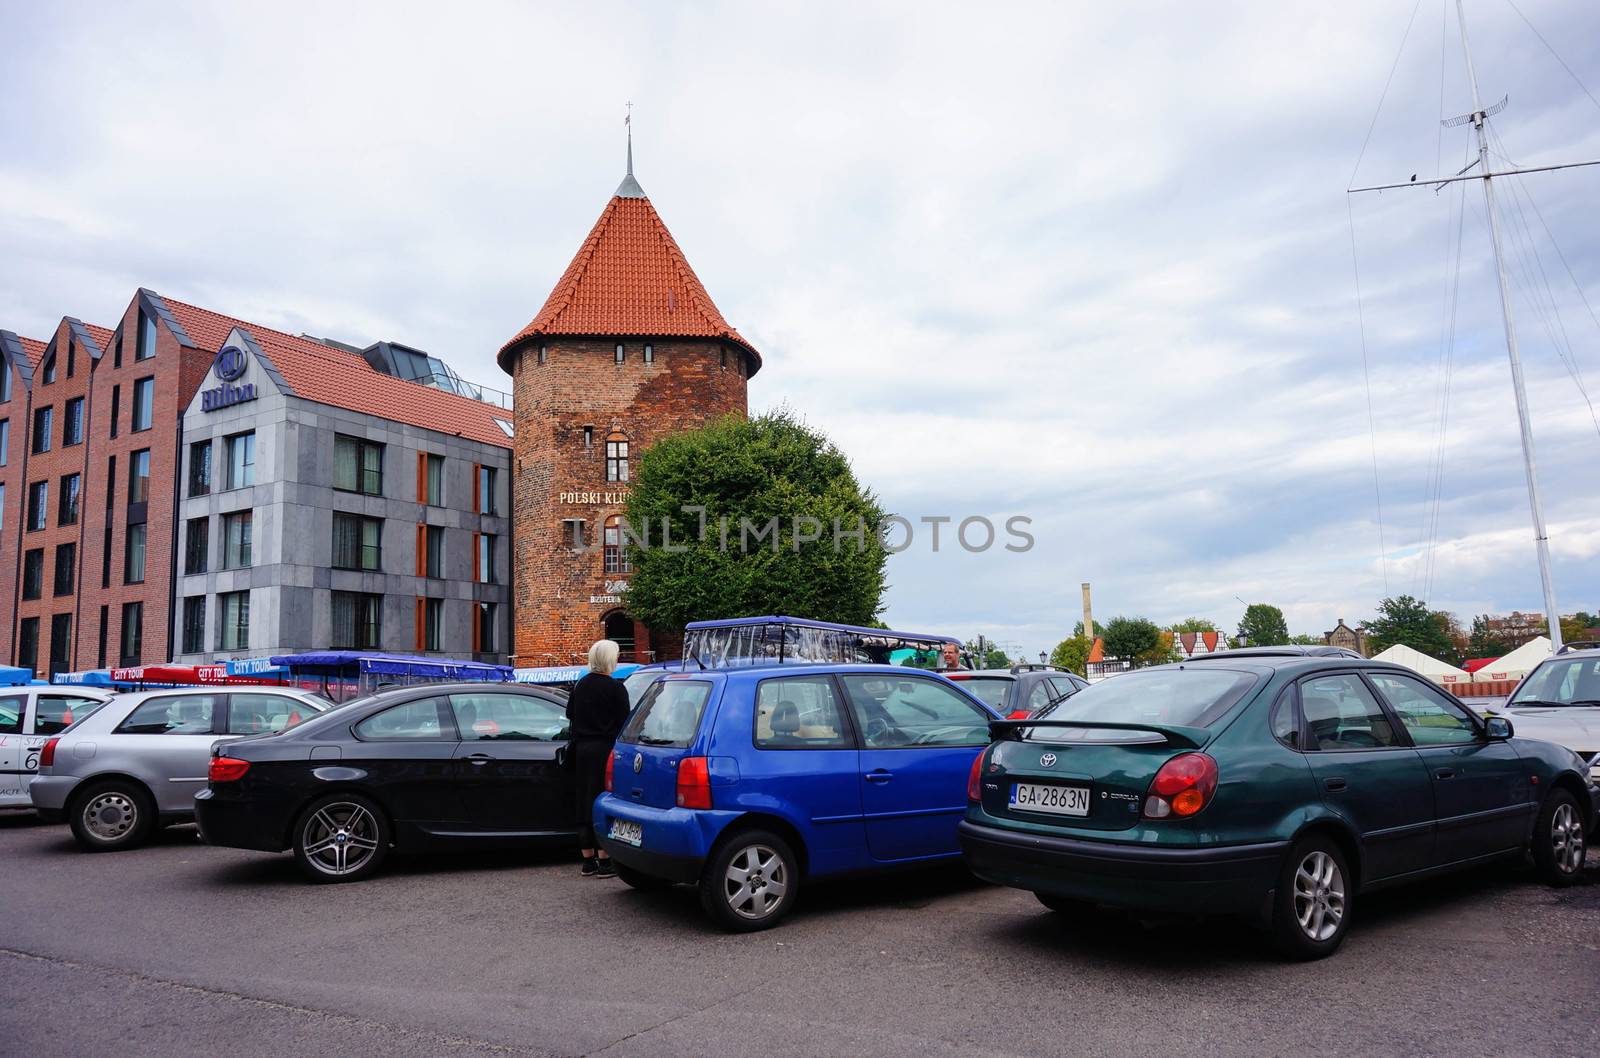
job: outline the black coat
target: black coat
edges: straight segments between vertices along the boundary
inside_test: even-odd
[[[621,732],[626,722],[630,709],[627,691],[622,683],[611,676],[590,672],[578,681],[568,698],[569,738],[573,743],[598,742],[610,746]]]

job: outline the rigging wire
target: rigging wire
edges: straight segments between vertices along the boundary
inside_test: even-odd
[[[1600,110],[1600,101],[1588,88],[1582,80],[1553,47],[1533,23],[1522,11],[1513,0],[1507,0],[1508,5],[1528,27],[1595,106]]]
[[[1364,139],[1347,186],[1353,187],[1360,165],[1371,139],[1402,55],[1422,0],[1416,0],[1399,47],[1386,80],[1371,122]]]
[[[1421,598],[1426,601],[1431,598],[1437,561],[1437,546],[1443,494],[1443,483],[1446,461],[1454,353],[1457,328],[1466,200],[1466,187],[1464,183],[1459,186],[1453,240],[1453,256],[1447,243],[1447,267],[1452,273],[1441,328],[1439,410],[1435,453],[1431,473],[1431,494],[1427,501],[1431,509],[1427,517],[1421,577]]]
[[[1373,407],[1369,357],[1365,333],[1364,314],[1353,212],[1350,196],[1346,197],[1358,315],[1358,327],[1360,334],[1363,371],[1364,376],[1376,506],[1380,546],[1380,561],[1386,598],[1390,593],[1387,565],[1387,551],[1383,521],[1381,489],[1377,457],[1375,419]]]

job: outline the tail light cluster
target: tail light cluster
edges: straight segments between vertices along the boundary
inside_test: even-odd
[[[613,750],[608,756],[606,760],[604,776],[604,788],[606,792],[614,792],[615,783],[614,781],[615,763],[617,751]]]
[[[709,773],[709,761],[707,757],[685,757],[680,762],[677,770],[676,791],[676,804],[680,807],[695,809],[712,809],[712,800]]]
[[[1208,804],[1215,792],[1218,780],[1218,769],[1214,759],[1203,753],[1192,752],[1182,754],[1167,761],[1158,771],[1151,784],[1145,801],[1143,814],[1145,818],[1158,819],[1174,817],[1185,818],[1197,814]]]
[[[987,750],[981,750],[975,757],[969,775],[967,789],[967,796],[970,803],[981,803],[981,785],[980,776],[984,759],[987,754]]]
[[[39,760],[40,767],[53,767],[57,746],[60,741],[59,737],[52,737],[45,742],[41,749]]]
[[[250,767],[250,762],[244,760],[222,756],[218,756],[211,759],[208,770],[208,780],[213,783],[220,783],[236,781],[242,778],[248,771]]]

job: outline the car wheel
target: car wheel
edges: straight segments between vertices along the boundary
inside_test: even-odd
[[[700,881],[701,902],[708,915],[725,929],[734,932],[752,932],[775,926],[792,905],[799,885],[797,860],[784,839],[768,831],[747,829],[726,839],[708,861]]]
[[[1272,927],[1273,938],[1278,949],[1289,958],[1307,960],[1325,957],[1333,953],[1342,942],[1349,926],[1354,886],[1343,851],[1330,837],[1311,835],[1294,844],[1282,867],[1274,900]]]
[[[1083,919],[1093,912],[1095,905],[1087,901],[1045,892],[1035,892],[1034,894],[1040,903],[1050,911],[1069,919]]]
[[[114,851],[137,847],[148,840],[157,823],[157,811],[153,799],[141,785],[127,780],[110,780],[93,785],[75,798],[68,819],[76,840],[86,849],[97,852]]]
[[[1570,886],[1581,878],[1585,866],[1586,848],[1583,815],[1575,798],[1567,790],[1555,789],[1545,800],[1538,815],[1533,834],[1532,852],[1537,872],[1545,883],[1560,887]]]
[[[389,851],[390,829],[383,811],[371,800],[357,794],[333,794],[312,803],[301,816],[294,830],[294,854],[301,868],[313,882],[323,883],[356,881],[368,877],[378,869]]]
[[[674,883],[671,880],[648,874],[620,864],[613,859],[612,863],[619,879],[631,888],[641,891],[655,891],[671,887]]]

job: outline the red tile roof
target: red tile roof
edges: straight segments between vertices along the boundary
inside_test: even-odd
[[[114,331],[97,325],[89,324],[83,325],[103,353],[110,350],[114,337]]]
[[[37,367],[44,352],[47,347],[47,343],[39,340],[18,336],[23,353],[31,367]]]
[[[361,355],[163,297],[174,317],[200,348],[213,352],[220,348],[235,326],[243,329],[257,342],[298,398],[376,416],[504,448],[511,448],[511,440],[494,420],[511,421],[511,414],[503,409],[420,384],[402,380],[373,369]]]
[[[613,196],[537,316],[502,348],[498,362],[509,372],[508,350],[531,336],[629,336],[718,338],[737,343],[752,355],[751,375],[761,366],[760,354],[722,316],[648,198]]]

